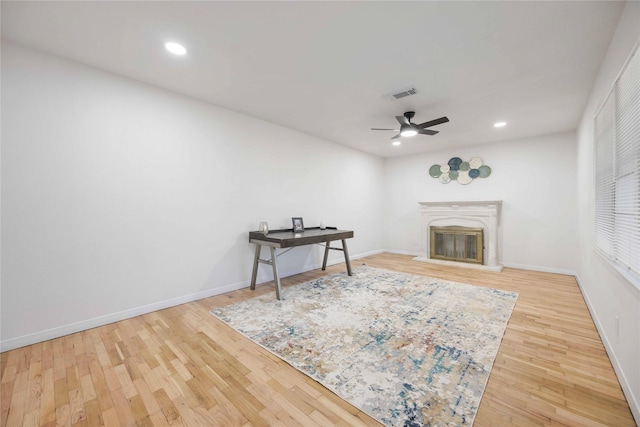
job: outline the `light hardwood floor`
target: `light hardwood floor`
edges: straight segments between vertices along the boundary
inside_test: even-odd
[[[126,425],[155,426],[174,425],[197,426],[302,425],[379,426],[377,422],[231,329],[209,314],[209,310],[274,290],[272,284],[265,284],[252,291],[245,289],[156,312],[1,354],[1,426],[8,426],[113,426]],[[518,292],[519,297],[506,331],[475,420],[475,426],[510,425],[632,426],[636,425],[575,280],[571,276],[507,269],[500,273],[434,265],[413,261],[409,256],[381,254],[353,261],[354,266],[364,263],[372,266]],[[327,272],[316,270],[283,279],[284,295],[288,287],[334,272],[344,271],[343,263],[328,268]]]

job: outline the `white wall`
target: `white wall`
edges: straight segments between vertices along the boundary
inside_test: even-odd
[[[291,227],[291,216],[304,216],[305,226],[316,226],[321,222],[355,231],[355,238],[348,241],[353,258],[381,249],[381,189],[384,162],[379,158],[160,89],[8,43],[2,44],[2,351],[186,301],[249,285],[254,247],[248,243],[248,231],[257,229],[259,220],[267,220],[272,228]],[[281,273],[287,275],[318,267],[321,262],[321,247],[301,247],[279,258]],[[260,282],[272,279],[267,266],[261,266]],[[342,252],[331,253],[333,262],[342,260]]]
[[[575,270],[576,246],[575,208],[576,138],[574,133],[563,133],[520,140],[495,143],[428,153],[420,155],[386,159],[385,164],[384,218],[385,248],[390,251],[403,253],[418,254],[421,249],[420,201],[432,201],[502,200],[502,251],[500,259],[505,266],[573,274]],[[429,175],[429,168],[434,164],[446,164],[451,157],[459,157],[465,160],[478,156],[493,170],[489,178],[477,178],[467,186],[456,183],[443,184]]]
[[[616,32],[600,71],[578,129],[578,180],[581,184],[578,189],[578,222],[580,237],[578,276],[582,290],[637,422],[640,422],[640,290],[624,278],[593,250],[594,234],[594,180],[593,169],[594,161],[593,118],[627,59],[640,39],[640,2],[627,2]],[[619,319],[619,329],[616,323],[616,315]]]

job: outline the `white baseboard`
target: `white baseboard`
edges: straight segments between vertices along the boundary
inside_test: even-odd
[[[226,285],[174,298],[97,317],[21,336],[0,341],[0,352],[8,351],[25,346],[56,338],[123,320],[156,311],[195,301],[247,287],[251,284],[249,280]],[[281,278],[320,268],[323,264],[315,263],[301,268],[278,272]],[[351,261],[356,259],[380,253],[382,249],[350,256]],[[338,257],[332,260],[328,260],[327,264],[332,265],[344,262],[344,258]],[[262,283],[274,280],[270,274]]]
[[[526,270],[536,271],[550,273],[561,274],[565,275],[576,276],[577,272],[574,270],[551,267],[548,267],[529,265],[513,263],[503,262],[503,266],[508,268],[512,268]]]
[[[488,268],[492,271],[501,271],[503,267],[544,272],[552,273],[575,276],[576,272],[573,270],[539,266],[522,264],[501,262],[499,267],[495,268]],[[430,260],[421,257],[423,252],[407,251],[390,249],[387,249],[380,251],[383,252],[404,255],[416,256],[418,261],[425,261],[432,262],[437,260]],[[461,263],[447,263],[446,261],[442,264],[449,265],[453,265],[467,267]]]
[[[350,256],[350,260],[353,261],[353,260],[362,258],[382,253],[385,251],[381,250],[373,250],[375,251],[371,251],[355,255]],[[337,257],[337,258],[332,261],[328,260],[327,264],[330,265],[338,264],[339,263],[344,262],[344,258]],[[315,268],[320,268],[322,264],[320,264]]]
[[[483,270],[487,271],[500,272],[502,271],[504,266],[500,264],[493,266],[472,263],[458,262],[449,261],[426,258],[421,256],[412,258],[415,261],[425,262],[429,263],[463,268]]]
[[[407,251],[388,249],[387,249],[379,251],[382,252],[396,254],[403,255],[416,256],[420,256],[421,252],[411,251]]]
[[[575,276],[580,290],[593,320],[599,335],[616,374],[628,404],[637,424],[640,424],[640,403],[631,386],[618,360],[607,336],[589,298],[588,294],[586,293],[578,275],[576,274]]]
[[[250,282],[239,282],[178,297],[126,310],[73,323],[10,339],[0,341],[0,351],[6,351],[48,340],[57,338],[74,333],[105,325],[130,318],[156,311],[213,296],[240,289],[248,286]]]

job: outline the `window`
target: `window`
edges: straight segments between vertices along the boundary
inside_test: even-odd
[[[640,286],[640,53],[640,48],[636,48],[615,82],[612,89],[595,118],[595,248],[637,286]]]

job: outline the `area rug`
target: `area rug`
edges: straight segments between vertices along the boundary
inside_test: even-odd
[[[388,426],[457,426],[472,425],[500,343],[517,298],[516,293],[384,270],[364,265],[355,269],[351,277],[342,272],[284,289],[284,300],[280,301],[271,293],[225,307],[214,309],[211,313],[250,339],[325,386],[339,396]]]

